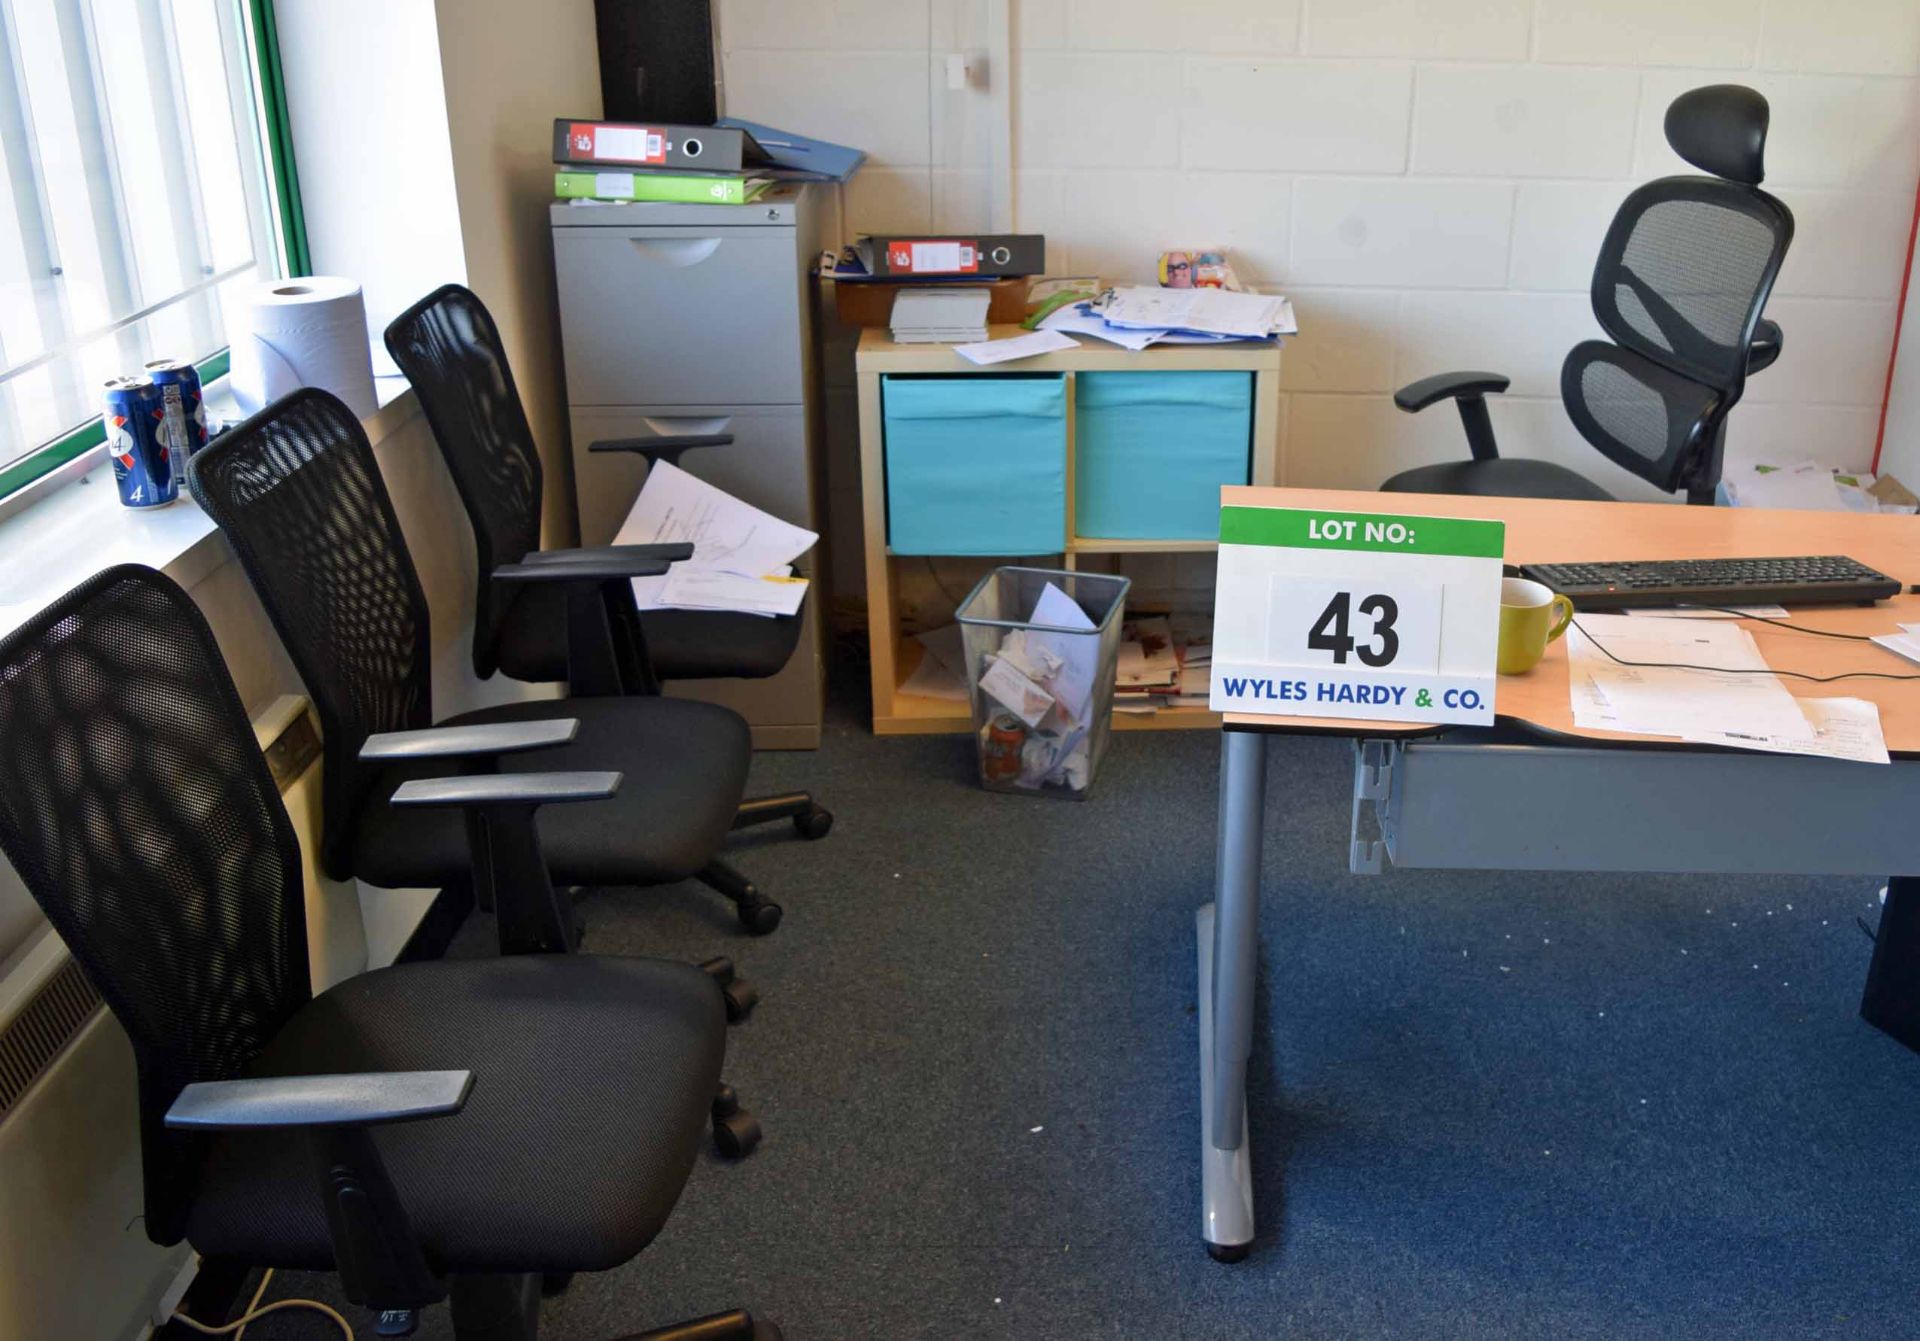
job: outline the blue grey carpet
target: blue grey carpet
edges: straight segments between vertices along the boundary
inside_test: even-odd
[[[963,738],[877,739],[842,709],[821,752],[758,757],[755,790],[811,786],[839,817],[828,840],[801,844],[782,827],[738,840],[736,862],[787,908],[786,924],[764,941],[737,935],[727,906],[700,887],[593,895],[583,903],[590,951],[693,958],[728,952],[764,992],[758,1014],[731,1033],[727,1074],[768,1130],[761,1151],[738,1166],[705,1156],[663,1238],[623,1270],[582,1278],[544,1314],[551,1341],[596,1340],[742,1304],[780,1321],[791,1341],[863,1338],[1913,1337],[1920,1228],[1920,1060],[1856,1018],[1876,889],[1866,880],[1583,877],[1403,872],[1359,878],[1344,871],[1351,756],[1338,741],[1288,740],[1273,750],[1252,1122],[1260,1239],[1244,1264],[1216,1265],[1200,1246],[1194,908],[1210,896],[1218,738],[1207,732],[1117,736],[1092,800],[1080,804],[982,794]],[[314,1322],[278,1315],[248,1333],[261,1339],[326,1334]],[[476,917],[455,952],[487,952],[492,924]],[[330,1290],[327,1280],[295,1276],[273,1291]],[[442,1308],[421,1334],[447,1336]]]

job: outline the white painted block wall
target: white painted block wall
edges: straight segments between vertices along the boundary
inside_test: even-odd
[[[1017,227],[1046,232],[1052,272],[1144,279],[1163,247],[1225,244],[1244,278],[1293,295],[1304,330],[1284,355],[1286,483],[1372,487],[1395,470],[1464,453],[1452,412],[1400,415],[1387,398],[1397,384],[1450,368],[1487,367],[1512,375],[1515,389],[1494,410],[1504,449],[1572,464],[1626,494],[1647,492],[1580,441],[1557,403],[1558,368],[1570,344],[1596,331],[1585,296],[1599,239],[1618,202],[1637,182],[1689,169],[1666,148],[1660,125],[1670,99],[1692,86],[1732,80],[1761,89],[1774,108],[1766,185],[1794,209],[1799,230],[1769,312],[1785,329],[1784,357],[1751,383],[1729,431],[1734,456],[1813,456],[1840,466],[1865,467],[1872,451],[1920,153],[1920,0],[1013,0],[1013,157]],[[864,145],[874,161],[847,193],[849,230],[979,226],[993,146],[952,129],[981,124],[989,93],[948,91],[940,62],[979,29],[980,0],[720,0],[729,110]],[[835,512],[844,511],[849,476],[835,478]]]

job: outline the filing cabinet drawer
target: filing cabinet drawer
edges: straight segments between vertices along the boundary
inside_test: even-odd
[[[791,228],[704,226],[632,227],[579,226],[553,229],[568,399],[572,407],[599,406],[798,403],[804,400],[802,350],[794,332],[802,330],[801,269]]]

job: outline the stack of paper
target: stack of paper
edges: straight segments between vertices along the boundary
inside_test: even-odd
[[[1206,706],[1210,688],[1212,619],[1206,614],[1178,614],[1170,616],[1145,616],[1123,622],[1116,674],[1115,705],[1116,711],[1144,713],[1170,706]]]
[[[1156,344],[1203,343],[1269,339],[1276,336],[1297,334],[1298,326],[1290,301],[1283,296],[1233,292],[1217,289],[1175,289],[1144,286],[1111,289],[1094,301],[1063,305],[1039,322],[1040,329],[1093,336],[1135,351]]]
[[[943,343],[960,344],[984,342],[987,337],[987,316],[992,295],[986,289],[941,286],[903,288],[895,296],[890,319],[893,339],[898,343]]]
[[[1876,706],[1865,700],[1838,698],[1796,700],[1770,671],[1748,632],[1737,625],[1707,621],[1583,614],[1568,631],[1570,683],[1574,721],[1580,727],[1660,736],[1743,749],[1813,755],[1880,763],[1889,762]]]
[[[807,590],[808,580],[792,575],[792,563],[814,545],[818,536],[750,505],[663,460],[652,467],[637,500],[615,538],[615,544],[693,543],[693,559],[672,564],[664,576],[634,578],[632,582],[637,609],[727,610],[771,617],[797,613]]]

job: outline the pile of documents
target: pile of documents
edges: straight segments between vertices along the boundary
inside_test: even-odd
[[[636,608],[731,611],[771,617],[797,614],[809,585],[807,579],[793,575],[793,563],[816,543],[818,534],[790,524],[744,502],[664,460],[655,464],[613,543],[625,545],[689,542],[695,546],[692,559],[671,564],[665,576],[632,578]]]
[[[1668,737],[1741,749],[1809,755],[1884,764],[1889,761],[1876,705],[1868,701],[1843,697],[1796,699],[1770,670],[1748,631],[1730,622],[1695,619],[1642,618],[1587,613],[1567,630],[1573,715],[1578,727]]]
[[[1123,622],[1116,674],[1115,710],[1126,712],[1148,712],[1167,706],[1207,706],[1210,686],[1212,626],[1210,614],[1177,614],[1170,616],[1143,616]]]
[[[1739,507],[1914,514],[1920,501],[1893,477],[1861,472],[1845,472],[1810,459],[1788,466],[1753,463],[1727,465],[1721,483],[1729,504]]]
[[[1183,343],[1209,344],[1236,341],[1259,341],[1297,333],[1298,326],[1290,301],[1283,296],[1232,292],[1214,288],[1177,289],[1154,286],[1134,286],[1109,289],[1092,301],[1061,306],[1039,322],[1039,329],[1088,335],[1135,350],[1158,344]]]
[[[897,343],[938,343],[961,344],[983,342],[987,339],[987,316],[992,296],[985,289],[951,286],[925,286],[900,289],[894,299],[890,319],[893,340]]]

